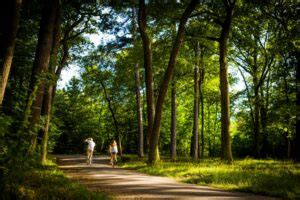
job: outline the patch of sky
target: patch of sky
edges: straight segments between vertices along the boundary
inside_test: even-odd
[[[62,70],[61,78],[59,79],[58,84],[58,88],[60,89],[65,88],[68,83],[73,77],[78,78],[80,77],[80,68],[77,64],[73,63],[70,63],[67,67]],[[115,40],[115,36],[114,35],[98,32],[100,33],[94,34],[85,34],[84,36],[89,38],[92,43],[96,46],[100,45],[104,45],[109,42]],[[83,54],[85,53],[84,51]]]

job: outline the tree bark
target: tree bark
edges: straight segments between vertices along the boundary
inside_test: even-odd
[[[147,31],[146,8],[144,0],[140,0],[139,2],[138,21],[139,31],[142,39],[144,56],[145,79],[146,91],[147,116],[147,136],[149,140],[149,144],[152,139],[152,132],[154,116],[154,87],[153,78],[152,59],[152,55],[151,40],[147,32]]]
[[[204,117],[205,119],[204,110],[204,97],[203,92],[204,74],[205,71],[204,66],[204,53],[202,48],[200,55],[200,62],[199,77],[199,103],[201,106],[201,156],[203,159],[204,155],[204,150],[205,146],[204,139]]]
[[[296,82],[297,92],[296,107],[297,111],[296,128],[295,145],[294,157],[295,161],[299,162],[300,160],[300,62],[299,55],[300,57],[299,49],[296,53],[297,60],[298,64],[296,66]]]
[[[159,160],[158,144],[159,140],[160,125],[162,112],[162,107],[165,97],[168,86],[173,73],[174,68],[177,55],[182,42],[184,32],[185,28],[184,27],[187,21],[190,14],[195,8],[198,3],[197,0],[192,0],[188,7],[183,14],[181,18],[177,35],[176,39],[173,46],[168,65],[164,78],[160,87],[159,93],[155,109],[155,117],[153,122],[154,111],[153,106],[153,85],[152,62],[152,57],[151,44],[150,39],[146,31],[146,9],[144,0],[139,0],[139,13],[138,20],[139,28],[143,44],[144,58],[144,62],[146,82],[147,109],[148,127],[147,134],[150,138],[149,143],[150,141],[148,164],[155,164],[155,162]]]
[[[120,155],[121,156],[123,155],[121,140],[121,136],[120,136],[118,123],[113,109],[111,104],[111,100],[108,96],[105,85],[104,84],[101,80],[100,83],[104,91],[104,94],[106,99],[108,103],[108,106],[112,116],[114,124],[116,131],[116,140],[118,140],[118,142],[117,143]]]
[[[176,159],[177,154],[176,149],[177,148],[176,145],[176,111],[176,84],[173,76],[171,84],[171,159]]]
[[[59,0],[46,0],[45,3],[41,21],[40,26],[39,36],[36,54],[33,66],[33,70],[30,85],[30,93],[34,92],[36,87],[35,99],[33,101],[32,106],[30,106],[30,112],[31,116],[29,119],[29,132],[31,141],[30,146],[28,152],[30,154],[34,152],[36,148],[37,135],[38,129],[38,125],[40,118],[45,85],[45,73],[47,72],[50,58],[50,54],[52,45],[54,24],[55,24],[56,12],[59,4]]]
[[[259,158],[260,156],[260,104],[259,89],[257,79],[257,72],[253,72],[255,73],[253,78],[254,88],[254,152],[254,157]]]
[[[144,143],[143,126],[142,110],[140,96],[140,80],[139,69],[139,65],[137,62],[135,72],[136,91],[136,101],[137,113],[138,131],[138,156],[140,157],[144,157]]]
[[[157,151],[154,151],[158,148],[158,144],[160,132],[160,127],[162,112],[163,104],[171,77],[172,77],[175,66],[176,59],[180,48],[182,44],[184,34],[185,30],[185,25],[190,15],[196,7],[198,3],[198,0],[192,0],[182,15],[180,21],[175,41],[173,45],[170,57],[165,75],[159,89],[159,92],[155,109],[155,115],[153,127],[153,131],[150,143],[149,157],[149,161],[147,161],[151,164],[155,164],[155,162],[159,160],[159,156]]]
[[[228,67],[227,60],[228,42],[230,30],[231,28],[232,18],[234,11],[234,4],[232,4],[227,1],[223,1],[225,5],[226,9],[226,16],[225,20],[222,25],[221,35],[219,39],[219,47],[220,79],[221,101],[221,146],[222,148],[221,159],[231,164],[233,159],[232,156],[230,138],[230,103],[229,99],[228,80]]]
[[[212,157],[212,153],[211,142],[211,123],[210,114],[211,116],[210,109],[210,105],[208,105],[207,110],[207,124],[208,130],[207,128],[208,143],[208,156],[211,157]]]
[[[198,41],[197,46],[195,49],[195,58],[194,77],[194,106],[193,125],[193,131],[192,144],[191,151],[192,149],[191,155],[194,160],[196,160],[198,159],[199,137],[199,132],[198,134],[199,128],[199,61],[198,63],[199,57],[199,43]]]
[[[55,86],[58,79],[58,78],[55,77],[55,72],[57,64],[57,59],[60,45],[61,29],[60,24],[61,26],[61,8],[58,8],[56,14],[55,24],[53,32],[53,36],[52,47],[50,62],[49,67],[49,74],[52,75],[54,80],[51,80],[46,87],[43,103],[42,115],[45,119],[45,122],[44,127],[42,131],[41,154],[41,164],[45,164],[47,160],[47,152],[48,152],[47,148],[50,122],[52,113],[51,115],[54,95],[53,93],[55,92],[54,87]]]
[[[6,43],[7,45],[4,51],[3,65],[1,66],[0,77],[0,108],[1,110],[3,100],[8,79],[12,63],[14,52],[17,34],[18,26],[20,18],[20,12],[22,1],[23,0],[14,0],[13,3],[12,13],[11,20],[9,24],[9,28],[8,35],[6,39]]]

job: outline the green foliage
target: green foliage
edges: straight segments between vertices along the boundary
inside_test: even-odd
[[[143,64],[143,49],[135,21],[130,2],[124,8],[114,4],[110,7],[102,4],[80,2],[62,1],[64,13],[62,19],[62,38],[68,38],[69,57],[67,63],[81,67],[79,78],[73,78],[67,87],[57,90],[50,126],[48,151],[56,153],[84,153],[86,146],[84,139],[92,136],[96,142],[96,153],[106,153],[109,142],[119,134],[122,139],[124,152],[137,153],[137,117],[135,101],[135,81],[134,77],[135,65],[139,66],[141,78],[141,93],[145,142],[145,152],[147,151],[146,114],[146,101]],[[295,103],[297,88],[295,77],[295,71],[299,62],[299,40],[297,36],[297,4],[288,1],[264,2],[238,0],[228,46],[229,50],[228,55],[230,77],[231,123],[232,150],[235,157],[245,157],[253,155],[254,132],[253,111],[255,104],[259,105],[259,123],[262,156],[276,158],[291,158],[296,145],[295,138],[296,133],[295,129],[297,110]],[[30,141],[26,132],[30,115],[29,108],[34,98],[34,91],[29,91],[31,73],[37,45],[41,6],[38,1],[25,2],[22,10],[12,67],[0,116],[0,171],[2,188],[19,198],[50,198],[50,193],[71,199],[81,197],[87,199],[94,198],[93,195],[65,180],[56,168],[38,166],[35,161],[38,157],[41,135],[38,135],[38,151],[32,156],[25,155]],[[220,155],[221,140],[221,116],[218,43],[207,39],[212,37],[216,38],[220,36],[220,23],[225,15],[223,3],[219,1],[203,1],[187,24],[184,40],[177,59],[174,77],[177,93],[177,155],[184,157],[189,157],[193,124],[193,69],[196,63],[200,62],[200,68],[205,71],[202,87],[204,113],[199,116],[199,121],[204,120],[204,125],[199,125],[199,130],[204,130],[204,157],[216,157]],[[291,198],[299,193],[299,166],[292,163],[270,160],[238,160],[231,166],[224,165],[214,159],[206,159],[196,163],[180,158],[178,162],[162,162],[160,166],[150,168],[141,163],[129,163],[128,167],[136,167],[148,173],[172,176],[187,182],[210,185],[223,188],[253,192]],[[170,53],[177,26],[176,22],[187,2],[154,5],[151,0],[148,6],[148,30],[152,39],[154,82],[154,94],[156,99]],[[163,109],[160,143],[160,152],[167,157],[170,150],[170,132],[171,98],[168,92]],[[89,39],[90,35],[100,33],[103,38],[99,46],[95,47]],[[200,44],[203,60],[195,56],[196,44]],[[42,77],[48,84],[57,78],[46,73]],[[2,32],[9,29],[0,24],[1,48],[2,54]],[[42,117],[36,128],[42,129],[44,122]],[[104,40],[106,34],[113,36],[112,40]],[[253,79],[262,77],[260,84]],[[58,60],[62,58],[61,47]],[[117,120],[114,124],[112,112]],[[258,99],[259,103],[255,102],[255,94]],[[260,91],[254,93],[258,86]],[[83,20],[74,26],[79,19]],[[4,60],[0,54],[0,61]]]
[[[55,121],[50,130],[52,132],[56,132],[56,137],[53,133],[51,137],[53,139],[49,141],[57,141],[57,144],[55,145],[54,152],[59,153],[83,153],[85,150],[85,145],[84,140],[89,137],[93,137],[97,145],[96,149],[100,151],[101,143],[105,133],[101,129],[101,119],[99,115],[101,111],[101,106],[100,102],[94,101],[90,97],[80,94],[81,88],[80,81],[77,79],[73,79],[69,86],[68,91],[59,91],[56,98],[54,110]]]
[[[288,198],[294,198],[298,196],[300,192],[300,185],[299,181],[300,175],[300,165],[289,161],[267,160],[259,160],[249,159],[235,160],[231,166],[223,163],[218,159],[202,159],[198,162],[194,162],[184,158],[179,158],[175,161],[165,160],[154,166],[148,166],[144,160],[140,160],[134,157],[130,157],[130,161],[121,164],[123,168],[134,169],[148,174],[172,177],[180,181],[184,182],[211,186],[228,190],[251,192],[259,194],[281,197]]]
[[[82,186],[67,179],[61,171],[57,167],[53,162],[49,161],[46,165],[42,166],[38,165],[31,166],[30,168],[23,168],[13,171],[15,172],[8,177],[5,177],[5,182],[1,182],[3,185],[0,195],[1,199],[88,199],[109,199],[109,197],[103,194],[96,192],[91,192]]]

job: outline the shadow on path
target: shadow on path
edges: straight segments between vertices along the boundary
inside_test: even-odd
[[[56,156],[59,168],[63,170],[67,177],[85,186],[90,190],[95,191],[101,191],[120,199],[254,199],[271,199],[273,198],[245,193],[234,192],[230,192],[209,187],[183,183],[178,183],[173,179],[164,177],[152,176],[147,175],[130,170],[118,168],[113,168],[109,163],[109,157],[94,157],[92,165],[87,165],[85,157],[81,155],[58,155]]]

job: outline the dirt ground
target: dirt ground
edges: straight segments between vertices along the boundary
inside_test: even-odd
[[[109,157],[94,157],[93,164],[88,166],[86,163],[85,157],[81,155],[55,155],[60,169],[64,171],[65,175],[71,179],[85,186],[92,191],[101,191],[117,199],[254,199],[273,199],[273,198],[245,193],[235,192],[231,192],[204,186],[176,182],[174,179],[170,178],[146,175],[132,170],[121,169],[117,167],[113,168],[109,163]]]

